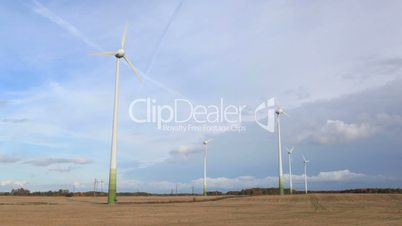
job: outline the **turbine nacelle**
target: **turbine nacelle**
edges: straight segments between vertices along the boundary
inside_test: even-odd
[[[118,50],[114,56],[117,58],[123,58],[125,55],[125,50],[121,48],[121,49]]]
[[[214,139],[210,139],[209,140],[205,140],[204,139],[203,144],[206,145]]]
[[[275,111],[276,114],[279,114],[283,113],[283,109],[281,108],[277,108]]]
[[[275,110],[275,112],[278,116],[282,114],[287,115],[285,116],[289,116],[281,107],[277,107]]]
[[[294,148],[293,146],[291,149],[287,148],[288,152],[289,155],[293,154]]]
[[[140,81],[142,81],[142,79],[136,67],[135,66],[128,58],[125,54],[125,50],[124,50],[127,38],[127,36],[128,26],[126,25],[124,30],[121,42],[120,50],[119,48],[117,51],[98,52],[91,53],[90,55],[99,56],[113,56],[117,58],[117,62],[118,61],[122,58],[127,62],[129,66]]]
[[[310,161],[308,160],[303,156],[305,155],[302,155],[304,163],[305,164],[306,164]]]

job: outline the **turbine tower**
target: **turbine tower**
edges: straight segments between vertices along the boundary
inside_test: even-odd
[[[108,204],[112,205],[116,203],[116,172],[117,144],[118,113],[119,86],[120,72],[120,61],[122,57],[128,64],[140,81],[142,80],[136,68],[133,63],[129,60],[125,54],[125,46],[127,38],[128,27],[126,23],[121,42],[120,50],[119,48],[117,51],[103,52],[98,52],[91,54],[97,56],[112,56],[116,57],[116,74],[115,83],[114,106],[113,118],[112,137],[111,153],[110,168],[109,178],[108,199]]]
[[[204,149],[204,172],[203,189],[203,195],[206,196],[207,196],[207,155],[208,147],[208,143],[209,143],[214,139],[208,139],[210,140],[205,140],[203,141]]]
[[[289,169],[289,182],[290,194],[294,193],[293,192],[292,179],[292,167],[291,162],[292,164],[292,156],[294,149],[294,147],[290,148],[292,149],[287,148],[288,152],[287,151],[288,155]]]
[[[286,112],[280,107],[278,106],[275,111],[276,115],[277,115],[276,120],[277,129],[278,133],[278,157],[279,165],[279,194],[282,195],[284,194],[284,183],[283,179],[282,152],[281,136],[280,127],[280,118],[282,114],[288,116]]]
[[[308,193],[307,180],[307,163],[310,161],[305,159],[307,158],[304,157],[304,156],[303,154],[304,165],[304,175],[305,187],[305,191],[306,195]]]

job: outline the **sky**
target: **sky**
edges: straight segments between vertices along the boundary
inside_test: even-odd
[[[33,1],[3,1],[0,7],[0,153],[0,191],[9,191],[13,188],[22,187],[35,191],[66,189],[77,191],[92,191],[94,178],[108,182],[110,157],[115,73],[115,59],[111,57],[93,57],[89,53],[99,51],[115,51],[119,48],[124,26],[128,26],[126,54],[141,72],[143,82],[138,81],[126,63],[121,63],[119,107],[118,150],[118,191],[138,191],[168,193],[177,186],[180,192],[201,192],[203,172],[203,138],[214,138],[208,146],[208,186],[210,190],[226,191],[254,187],[276,187],[278,183],[277,134],[265,130],[255,122],[255,108],[271,97],[290,115],[281,119],[285,186],[288,187],[288,158],[285,147],[295,147],[292,163],[294,189],[304,190],[303,154],[309,161],[307,170],[309,188],[313,190],[370,187],[402,187],[402,89],[402,29],[397,22],[401,20],[402,1],[290,1],[248,0],[198,1],[194,0],[108,1]],[[144,105],[131,106],[134,100],[147,99],[154,100],[154,106],[173,106],[176,99],[186,100],[194,106],[228,105],[243,106],[242,121],[237,124],[243,131],[165,131],[152,122],[141,123],[133,121],[130,113],[143,118],[149,109]],[[229,122],[199,123],[194,120],[186,124],[224,126]],[[186,115],[188,108],[181,106],[174,113],[180,116]],[[264,122],[269,121],[265,113],[256,117]],[[169,125],[184,125],[179,123],[165,123]]]

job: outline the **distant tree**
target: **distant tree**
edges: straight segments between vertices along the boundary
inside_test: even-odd
[[[213,196],[222,195],[223,193],[219,191],[208,191],[207,194],[209,196]]]
[[[20,196],[28,196],[30,195],[30,191],[27,189],[21,188],[17,188],[19,189],[12,189],[10,193],[11,195]]]

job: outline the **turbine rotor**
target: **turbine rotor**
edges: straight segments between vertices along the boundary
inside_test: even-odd
[[[118,50],[114,56],[117,58],[123,58],[125,55],[125,50],[121,48],[121,49]]]

